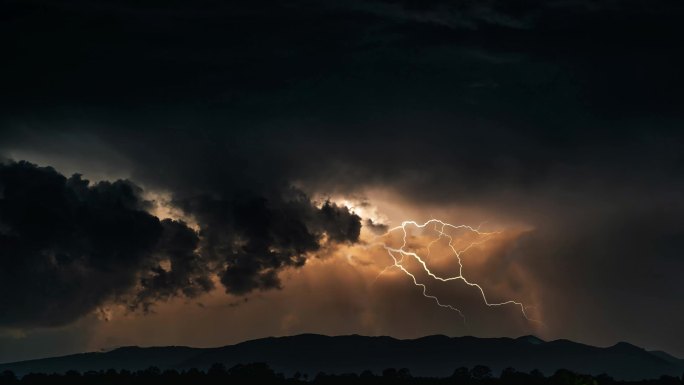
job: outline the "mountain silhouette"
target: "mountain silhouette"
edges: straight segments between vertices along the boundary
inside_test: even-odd
[[[663,352],[650,352],[625,342],[604,348],[582,344],[566,340],[544,341],[534,336],[525,336],[518,338],[491,338],[432,336],[408,340],[402,340],[389,337],[346,336],[303,335],[263,338],[217,348],[161,347],[123,347],[107,352],[84,353],[59,357],[0,364],[0,371],[11,370],[20,376],[31,372],[63,373],[69,370],[81,371],[115,369],[139,370],[154,366],[164,369],[207,369],[214,363],[222,363],[229,367],[241,363],[264,362],[277,371],[289,375],[298,372],[314,375],[319,372],[334,374],[353,372],[359,373],[367,369],[380,374],[384,368],[408,368],[414,375],[444,377],[451,375],[456,367],[490,366],[495,374],[508,367],[521,371],[539,370],[548,375],[562,368],[580,373],[597,375],[605,373],[617,379],[630,380],[657,378],[663,375],[680,375],[684,370],[684,361]]]

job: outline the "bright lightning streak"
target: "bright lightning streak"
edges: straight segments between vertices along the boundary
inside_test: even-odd
[[[396,266],[406,274],[411,277],[415,285],[422,287],[422,294],[427,298],[434,300],[438,306],[450,309],[455,311],[459,313],[459,314],[465,323],[465,317],[461,310],[451,305],[441,303],[437,297],[432,295],[427,294],[427,288],[425,284],[419,283],[414,275],[401,265],[401,261],[396,258],[392,252],[388,250],[390,255],[394,261],[394,264],[389,267]]]
[[[376,280],[389,269],[396,267],[411,278],[414,284],[421,287],[423,296],[433,300],[439,306],[458,312],[465,322],[465,317],[462,311],[454,306],[442,303],[437,296],[428,294],[426,285],[418,282],[417,278],[403,266],[404,257],[413,258],[420,264],[425,272],[432,278],[441,282],[462,281],[467,285],[478,289],[486,306],[493,307],[512,305],[519,307],[522,315],[526,319],[533,322],[540,322],[529,317],[526,311],[526,306],[521,302],[510,300],[502,302],[489,302],[484,290],[479,284],[469,281],[463,274],[461,255],[473,247],[483,243],[499,232],[483,232],[476,228],[466,225],[453,225],[437,219],[431,219],[422,224],[412,221],[405,221],[399,226],[393,228],[379,237],[385,237],[396,231],[401,230],[403,234],[401,247],[397,248],[390,247],[384,243],[379,243],[388,253],[394,263],[388,266],[379,273]],[[427,256],[430,256],[430,249],[433,245],[444,237],[448,239],[448,246],[456,257],[459,267],[458,275],[445,278],[437,275],[432,272],[423,258],[414,252],[406,251],[408,231],[406,226],[413,226],[421,230],[431,224],[434,224],[434,230],[439,234],[438,238],[430,242],[427,247]],[[453,243],[453,237],[447,233],[447,229],[469,231],[483,237],[480,241],[472,242],[462,250],[457,250]]]

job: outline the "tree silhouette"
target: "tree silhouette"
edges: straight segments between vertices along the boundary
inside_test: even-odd
[[[134,372],[124,370],[88,371],[82,374],[76,371],[69,371],[63,374],[53,374],[31,373],[19,378],[11,371],[0,372],[0,385],[254,385],[391,385],[585,385],[684,385],[682,379],[672,376],[663,376],[657,379],[637,381],[618,381],[604,374],[594,376],[576,373],[564,369],[558,370],[553,376],[546,378],[539,370],[534,370],[528,374],[511,368],[503,369],[499,378],[493,378],[490,367],[478,365],[470,369],[464,367],[458,368],[449,378],[429,378],[412,376],[408,368],[397,369],[389,368],[382,371],[382,376],[377,376],[367,369],[359,375],[355,373],[332,374],[320,373],[310,382],[306,373],[296,372],[289,378],[277,373],[265,363],[239,364],[228,369],[221,363],[211,365],[206,371],[195,369],[181,370],[167,369],[162,372],[158,367],[152,367]]]
[[[18,382],[17,378],[14,372],[7,370],[8,371],[3,371],[0,375],[0,384],[14,384]]]
[[[505,382],[511,382],[515,380],[516,376],[518,373],[515,369],[511,367],[507,367],[501,372],[500,379]]]
[[[215,363],[213,364],[212,364],[207,373],[209,376],[216,377],[222,377],[226,376],[228,372],[227,371],[225,365],[221,363]]]
[[[490,368],[486,366],[482,365],[475,365],[471,371],[471,375],[473,379],[478,380],[483,380],[488,379],[492,377],[492,372]]]
[[[451,377],[452,378],[458,383],[467,383],[471,380],[471,376],[469,368],[465,367],[456,368]]]
[[[397,376],[399,379],[406,380],[412,378],[412,376],[409,369],[407,368],[402,368],[397,372]]]
[[[360,378],[365,380],[369,380],[374,378],[376,376],[369,370],[365,370],[360,374]]]
[[[539,370],[537,369],[533,369],[530,373],[530,375],[534,378],[540,379],[544,378],[544,374]]]
[[[382,371],[382,377],[388,379],[393,379],[397,378],[397,370],[394,368],[388,368]]]

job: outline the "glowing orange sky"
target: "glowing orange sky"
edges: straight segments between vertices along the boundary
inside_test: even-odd
[[[466,325],[457,313],[437,306],[433,301],[422,296],[421,288],[414,286],[409,277],[397,269],[385,269],[393,263],[385,250],[377,244],[378,232],[364,225],[360,244],[324,247],[300,269],[286,269],[281,275],[282,289],[263,291],[244,297],[231,296],[219,289],[195,299],[177,299],[155,305],[152,314],[128,313],[122,306],[105,307],[89,321],[85,321],[90,334],[89,348],[93,350],[131,344],[214,346],[270,335],[287,335],[301,333],[391,335],[399,337],[415,337],[430,334],[518,335],[528,333],[544,334],[543,326],[525,320],[516,307],[487,308],[476,290],[459,282],[440,283],[432,280],[413,262],[407,260],[406,267],[427,285],[430,293],[463,310],[468,320]],[[486,241],[473,247],[463,255],[463,265],[469,279],[482,285],[492,301],[515,299],[531,306],[530,311],[539,318],[544,314],[536,296],[536,288],[527,275],[525,266],[504,257],[506,251],[526,229],[523,225],[504,220],[500,223],[478,211],[452,207],[440,213],[453,222],[469,224],[500,232]],[[372,199],[332,198],[337,202],[352,206],[362,218],[393,226],[408,218],[419,221],[428,220],[432,210],[412,206],[389,194],[374,192]],[[458,271],[457,261],[444,241],[433,243],[428,261],[430,268],[439,274],[452,275]],[[414,232],[409,238],[409,246],[422,256],[426,251],[425,247],[437,236],[431,231]],[[472,235],[463,232],[455,237],[455,245],[473,242]],[[154,214],[179,217],[180,212],[162,206]],[[400,240],[393,234],[384,239],[390,244]],[[163,195],[156,195],[157,200],[164,206]]]

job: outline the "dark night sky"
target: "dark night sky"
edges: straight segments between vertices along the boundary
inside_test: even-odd
[[[500,0],[472,1],[155,1],[31,1],[3,1],[0,20],[3,49],[0,73],[0,362],[131,344],[212,346],[263,336],[304,332],[378,334],[408,337],[430,334],[500,336],[532,333],[606,346],[622,340],[684,356],[684,174],[684,98],[683,5],[680,1]],[[501,232],[488,246],[478,246],[464,266],[498,301],[514,297],[530,305],[543,324],[529,324],[514,311],[485,308],[461,286],[430,285],[430,289],[470,312],[468,329],[455,314],[433,305],[397,271],[374,282],[374,277],[390,260],[369,245],[373,234],[407,220],[424,221],[432,217],[484,227]]]

